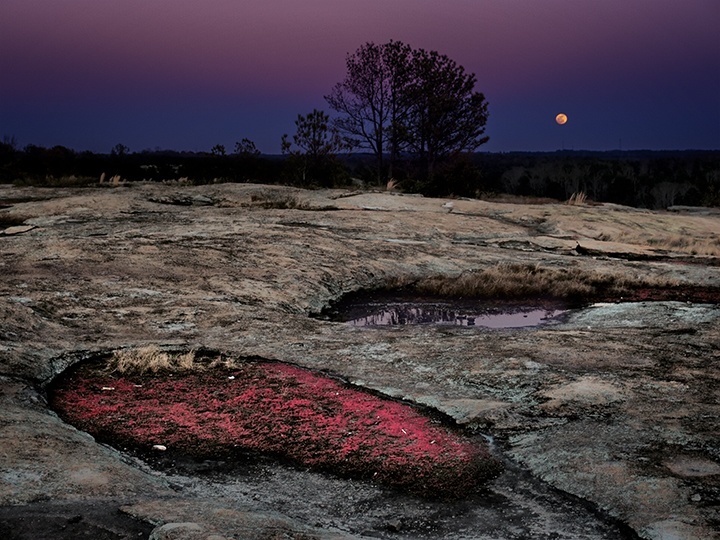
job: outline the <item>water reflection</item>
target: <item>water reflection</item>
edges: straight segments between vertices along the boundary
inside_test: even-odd
[[[345,315],[344,319],[351,325],[361,327],[388,326],[427,324],[493,328],[517,328],[538,326],[557,318],[567,312],[567,309],[545,308],[534,306],[530,307],[490,308],[479,306],[454,306],[450,304],[426,303],[427,304],[410,303],[406,304],[375,304],[355,305]]]

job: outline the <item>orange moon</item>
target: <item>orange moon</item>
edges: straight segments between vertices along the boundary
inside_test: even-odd
[[[567,114],[561,113],[555,117],[556,122],[560,125],[564,125],[568,120]]]

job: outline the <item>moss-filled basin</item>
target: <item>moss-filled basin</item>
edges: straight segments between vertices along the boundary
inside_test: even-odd
[[[350,386],[339,380],[295,366],[277,362],[255,361],[236,362],[232,365],[212,365],[189,361],[184,369],[171,360],[169,365],[155,370],[121,372],[100,363],[86,364],[59,378],[50,391],[51,405],[66,421],[115,446],[148,449],[158,445],[178,454],[206,459],[248,452],[278,457],[299,465],[354,478],[366,479],[428,497],[464,497],[500,471],[500,464],[490,454],[484,442],[461,434],[407,404],[383,398]]]

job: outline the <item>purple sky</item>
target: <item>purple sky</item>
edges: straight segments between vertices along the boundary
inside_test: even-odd
[[[63,145],[79,150],[107,152],[119,142],[136,151],[148,149],[208,150],[218,142],[230,150],[243,136],[254,140],[263,152],[279,153],[281,134],[294,132],[294,118],[317,107],[329,111],[323,97],[344,75],[345,56],[367,41],[381,43],[393,39],[446,54],[477,75],[478,87],[489,101],[488,151],[580,149],[720,149],[720,0],[1,0],[0,5],[0,136],[15,136],[20,144]],[[553,120],[558,111],[568,114],[568,124],[559,127]]]

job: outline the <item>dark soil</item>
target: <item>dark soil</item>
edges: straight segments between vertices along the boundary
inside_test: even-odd
[[[670,288],[638,288],[628,292],[620,298],[601,298],[596,301],[624,302],[641,301],[680,301],[694,303],[720,304],[720,287],[707,287],[699,286],[681,285]]]
[[[61,503],[45,502],[24,506],[10,506],[0,507],[0,536],[5,540],[37,540],[41,539],[72,540],[85,538],[93,540],[116,540],[147,539],[154,526],[148,523],[137,520],[121,512],[118,508],[118,503],[109,502],[77,503]]]
[[[26,217],[20,217],[12,215],[0,214],[0,229],[9,228],[9,227],[18,226],[24,224]],[[2,206],[0,206],[0,209],[2,209]]]
[[[477,492],[459,500],[428,500],[370,483],[304,470],[268,461],[245,466],[219,462],[192,463],[166,461],[161,467],[184,494],[202,497],[209,493],[220,494],[242,504],[258,504],[265,508],[271,508],[299,521],[325,529],[337,529],[365,537],[410,540],[467,540],[471,539],[542,540],[637,540],[637,535],[624,525],[610,518],[591,504],[556,490],[539,481],[508,461],[502,475]]]

